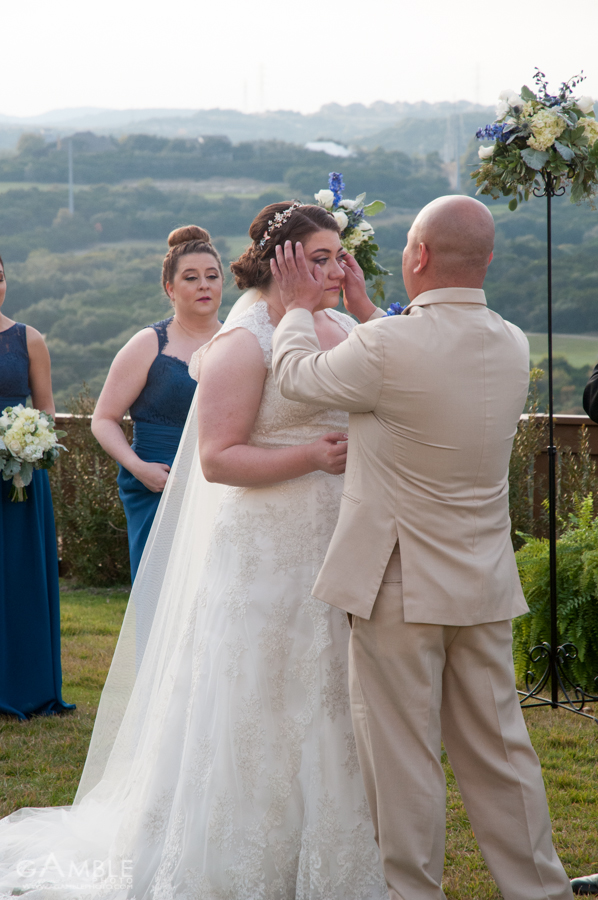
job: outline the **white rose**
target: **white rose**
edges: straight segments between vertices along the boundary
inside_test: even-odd
[[[327,189],[323,189],[314,195],[314,197],[318,204],[326,209],[331,210],[334,204],[334,194],[331,190]]]
[[[509,106],[514,107],[523,107],[524,102],[521,96],[514,91],[510,89],[503,91],[499,94],[499,100],[506,102]]]
[[[357,226],[362,232],[368,236],[374,234],[374,230],[372,226],[365,220],[361,220]]]
[[[340,206],[345,208],[351,210],[355,209],[357,204],[355,200],[345,199],[347,200],[342,200],[339,205]]]
[[[338,210],[333,213],[333,217],[334,217],[341,231],[345,229],[349,223],[347,215],[341,210]]]
[[[483,160],[489,159],[493,156],[494,150],[494,146],[484,147],[483,146],[479,148],[478,153],[479,158]]]
[[[499,120],[503,119],[509,112],[509,104],[505,101],[499,101],[496,107],[496,118]]]
[[[576,101],[576,104],[582,112],[586,115],[594,111],[594,100],[590,96],[584,95]]]

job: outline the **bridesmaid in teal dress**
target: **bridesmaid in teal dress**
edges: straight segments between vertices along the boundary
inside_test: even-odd
[[[115,357],[96,407],[92,422],[92,431],[101,445],[119,464],[118,484],[127,519],[132,583],[135,577],[169,471],[176,453],[196,386],[187,369],[192,354],[219,331],[218,311],[222,298],[223,273],[221,261],[208,232],[193,224],[176,230],[170,234],[168,241],[170,249],[163,262],[162,285],[173,306],[173,316],[139,331]],[[133,421],[133,442],[130,447],[119,425],[128,409]]]
[[[76,707],[63,702],[61,694],[60,619],[57,550],[53,509],[47,470],[36,470],[27,491],[28,499],[22,503],[9,500],[11,481],[0,481],[0,714],[17,716],[23,720],[31,716],[57,713]],[[31,396],[34,407],[54,414],[49,353],[42,337],[35,329],[7,318],[0,309],[0,410],[23,403]],[[3,262],[0,258],[0,308],[5,300],[6,282]]]

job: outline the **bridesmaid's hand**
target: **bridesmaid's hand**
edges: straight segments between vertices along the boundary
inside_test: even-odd
[[[314,468],[325,472],[329,474],[338,475],[345,473],[347,454],[347,445],[348,435],[344,433],[329,433],[324,436],[310,445],[313,456],[313,460]]]
[[[164,490],[170,470],[170,466],[159,463],[150,463],[140,460],[132,473],[146,488],[152,492],[159,493]]]

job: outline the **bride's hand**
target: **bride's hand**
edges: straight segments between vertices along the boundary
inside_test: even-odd
[[[347,443],[348,435],[344,433],[329,433],[324,436],[310,445],[313,456],[314,468],[335,475],[343,474],[346,466],[347,450]]]
[[[159,493],[164,490],[168,477],[171,468],[167,464],[157,463],[151,463],[139,460],[139,464],[135,466],[135,471],[131,473],[149,490],[155,493]]]

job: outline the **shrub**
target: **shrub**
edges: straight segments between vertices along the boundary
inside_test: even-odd
[[[575,511],[569,514],[567,523],[560,521],[561,535],[557,542],[558,637],[560,645],[571,641],[577,648],[578,656],[567,663],[566,672],[571,681],[592,694],[598,691],[598,660],[598,516],[593,516],[594,501],[591,493],[582,501],[577,494],[574,499]],[[526,535],[524,544],[516,554],[520,577],[530,612],[515,620],[513,649],[517,677],[523,678],[529,669],[537,679],[542,673],[545,663],[532,664],[529,655],[530,648],[544,642],[550,643],[550,608],[549,545],[547,539]]]
[[[56,464],[50,471],[59,546],[63,559],[62,571],[84,585],[101,586],[130,582],[130,573],[126,521],[116,482],[119,467],[100,447],[90,431],[90,418],[95,406],[95,401],[86,385],[77,397],[70,400],[69,411],[74,416],[67,427],[68,435],[64,440],[69,452],[60,456]]]

